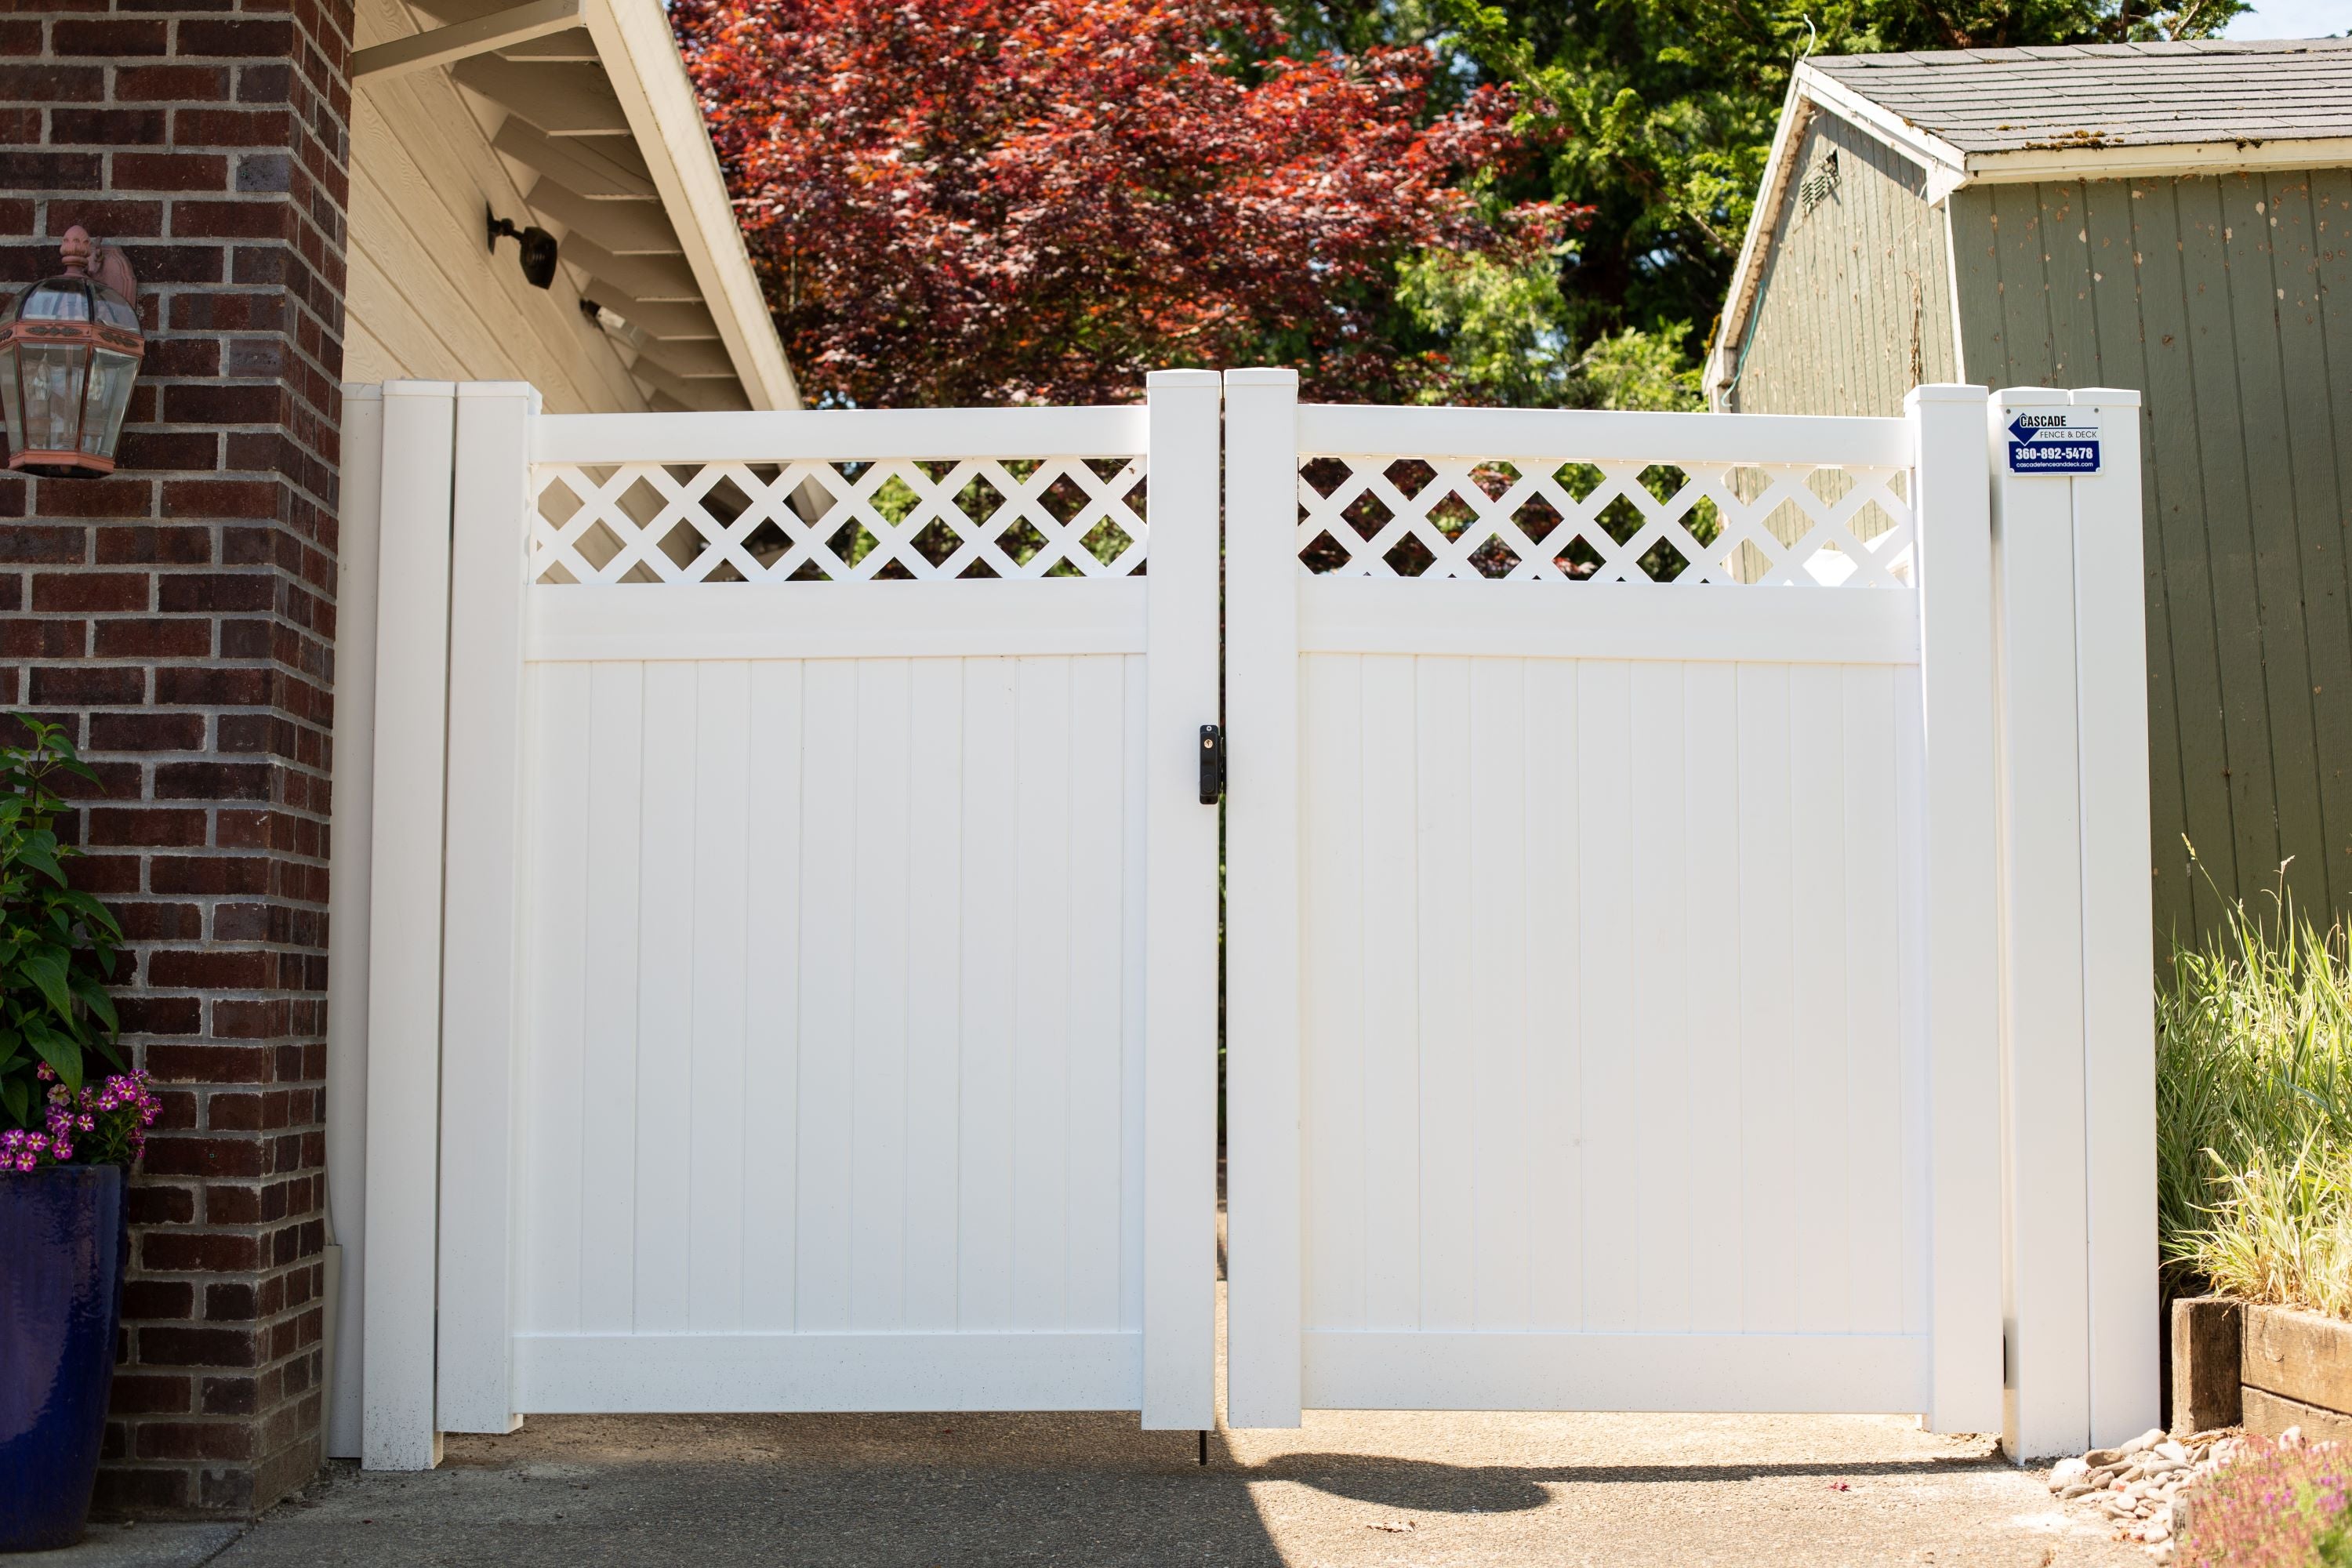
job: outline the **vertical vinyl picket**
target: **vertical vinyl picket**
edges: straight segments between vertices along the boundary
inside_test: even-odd
[[[647,723],[633,764],[642,769],[643,816],[635,847],[640,860],[636,912],[639,963],[635,1060],[635,1231],[632,1330],[640,1334],[685,1332],[692,1328],[691,1254],[693,1045],[697,1023],[695,888],[698,799],[679,780],[671,746],[693,754],[700,720],[697,665],[681,661],[647,664],[644,676]]]
[[[857,850],[859,837],[869,827],[856,790],[859,736],[858,660],[811,660],[806,665],[802,765],[803,817],[798,967],[800,981],[796,1258],[796,1327],[804,1331],[845,1330],[857,1325],[851,1305],[852,1205],[850,1173],[856,1154],[855,1079]]]
[[[1067,1121],[1062,1142],[1067,1163],[1066,1326],[1103,1331],[1120,1327],[1118,1269],[1121,1202],[1121,1005],[1124,935],[1121,925],[1128,794],[1123,765],[1129,718],[1124,709],[1125,672],[1122,660],[1098,658],[1072,661],[1070,697],[1073,728],[1071,753],[1068,1012],[1070,1049],[1066,1072]]]
[[[1793,1041],[1790,1170],[1795,1201],[1791,1212],[1798,1322],[1807,1332],[1840,1332],[1851,1330],[1851,1283],[1846,1242],[1852,1210],[1844,1151],[1851,1121],[1849,1110],[1845,869],[1849,855],[1843,788],[1843,671],[1835,666],[1794,666],[1788,672],[1792,811],[1780,830],[1793,841],[1785,918],[1794,937],[1792,991]]]
[[[1479,1043],[1471,1031],[1474,896],[1471,846],[1476,829],[1471,790],[1470,660],[1425,657],[1414,661],[1411,707],[1416,801],[1412,845],[1417,860],[1418,900],[1406,927],[1419,967],[1413,1086],[1418,1117],[1419,1258],[1416,1324],[1425,1330],[1466,1330],[1475,1326],[1475,1150],[1481,1131],[1475,1120],[1475,1055]]]
[[[1633,1163],[1632,1176],[1637,1249],[1635,1321],[1645,1332],[1689,1327],[1691,1184],[1685,975],[1693,958],[1684,943],[1686,843],[1684,807],[1684,666],[1662,659],[1633,665],[1627,684],[1630,780],[1625,828],[1638,853],[1628,872],[1624,909],[1631,940],[1623,982],[1631,991]]]
[[[1580,953],[1592,983],[1580,986],[1577,999],[1584,1050],[1581,1057],[1582,1294],[1580,1326],[1588,1330],[1631,1331],[1640,1328],[1641,1215],[1624,1195],[1625,1173],[1636,1170],[1642,1152],[1631,989],[1624,979],[1633,972],[1633,938],[1626,919],[1637,874],[1627,826],[1633,816],[1631,668],[1625,662],[1591,660],[1578,664],[1578,789],[1580,815],[1575,876],[1580,894]]]
[[[1743,1245],[1742,1328],[1749,1331],[1792,1331],[1801,1327],[1797,1261],[1797,1135],[1795,963],[1799,942],[1817,939],[1794,928],[1788,902],[1793,873],[1790,672],[1786,666],[1758,664],[1738,667],[1739,973],[1742,1113],[1740,1208]]]
[[[1007,658],[964,660],[965,741],[961,890],[961,1138],[959,1147],[959,1324],[969,1329],[1003,1329],[1015,1325],[1013,1170],[1017,1136],[1014,1070],[1016,953],[1023,937],[1013,891],[1025,803],[1015,726],[1017,662]]]
[[[854,698],[857,714],[855,784],[858,826],[853,856],[853,989],[850,1028],[838,1046],[850,1059],[850,1158],[841,1169],[848,1214],[847,1312],[859,1327],[899,1326],[904,1298],[907,1149],[908,946],[909,662],[898,659],[859,659]]]
[[[1289,371],[1254,369],[1226,373],[1227,647],[1229,757],[1227,982],[1228,995],[1229,1419],[1236,1426],[1296,1426],[1301,1413],[1301,1255],[1299,917],[1298,620],[1297,374]]]
[[[691,960],[688,969],[693,999],[687,1067],[683,1088],[690,1119],[689,1144],[683,1152],[688,1172],[688,1317],[694,1331],[734,1331],[743,1327],[743,1237],[747,1195],[747,1130],[741,1104],[746,1053],[745,986],[751,956],[746,939],[749,873],[744,852],[751,807],[749,667],[741,661],[711,661],[698,667],[694,737]]]
[[[1072,660],[1032,658],[1018,661],[1015,721],[1019,760],[1019,848],[1012,874],[1015,892],[1013,1184],[1013,1300],[1018,1323],[1063,1325],[1067,1321],[1070,1095],[1072,931],[1068,898],[1072,875]]]
[[[590,767],[578,783],[588,797],[586,931],[583,946],[583,1131],[580,1329],[589,1331],[626,1332],[634,1326],[635,1236],[637,1224],[635,1167],[636,1029],[639,984],[638,901],[641,864],[636,849],[645,811],[643,770],[638,764],[646,721],[642,664],[590,664]]]
[[[922,659],[911,664],[908,778],[907,938],[909,969],[907,1005],[906,1279],[903,1323],[906,1328],[949,1331],[957,1326],[961,1074],[959,999],[961,988],[959,921],[963,726],[963,672],[960,659]]]
[[[1425,1159],[1419,1104],[1419,1026],[1422,973],[1418,839],[1420,779],[1415,768],[1413,661],[1402,657],[1369,657],[1360,660],[1362,714],[1363,942],[1360,980],[1364,1025],[1360,1047],[1365,1079],[1363,1203],[1366,1215],[1365,1326],[1413,1329],[1421,1324],[1422,1247],[1428,1228],[1423,1215],[1422,1169]]]
[[[1302,818],[1302,1068],[1307,1085],[1302,1123],[1306,1229],[1316,1240],[1307,1256],[1302,1319],[1314,1327],[1357,1329],[1367,1326],[1367,1282],[1375,1249],[1387,1246],[1370,1223],[1375,1163],[1368,1135],[1368,1042],[1376,1010],[1368,1005],[1365,805],[1363,660],[1328,654],[1301,660],[1301,787],[1315,805]]]
[[[592,666],[537,666],[529,671],[528,752],[533,777],[571,780],[569,789],[535,795],[532,824],[530,904],[539,911],[539,941],[530,957],[530,1012],[526,1020],[524,1070],[530,1089],[522,1110],[523,1254],[520,1321],[527,1329],[574,1332],[581,1327],[587,1072],[584,1056],[588,1029],[584,963],[592,907],[589,889],[591,779],[594,771]]]
[[[1527,700],[1527,662],[1514,659],[1469,660],[1467,799],[1464,801],[1471,898],[1465,924],[1470,948],[1469,992],[1462,1063],[1470,1079],[1472,1142],[1460,1156],[1473,1181],[1474,1214],[1465,1230],[1472,1247],[1473,1326],[1517,1330],[1530,1324],[1528,1243],[1538,1229],[1529,1181],[1531,1144],[1540,1134],[1527,1097],[1529,993],[1550,964],[1532,960],[1526,944],[1528,869],[1528,740],[1533,716]]]
[[[1580,1148],[1585,1130],[1580,1088],[1582,1037],[1578,1000],[1597,971],[1587,963],[1581,938],[1577,860],[1582,817],[1577,745],[1580,726],[1577,665],[1566,659],[1529,660],[1527,668],[1527,797],[1530,803],[1528,844],[1529,907],[1527,931],[1531,978],[1549,976],[1540,996],[1529,998],[1528,1111],[1535,1134],[1528,1168],[1530,1328],[1573,1331],[1582,1326],[1583,1186]]]
[[[1843,1138],[1849,1326],[1856,1332],[1891,1333],[1906,1328],[1901,1308],[1906,1256],[1916,1233],[1901,1181],[1906,1123],[1900,1076],[1906,1038],[1900,1009],[1901,942],[1916,912],[1900,900],[1895,668],[1881,667],[1849,667],[1843,673],[1843,808],[1839,820],[1846,846],[1843,932],[1846,1049],[1841,1075],[1847,1089],[1848,1117]],[[1885,918],[1887,910],[1901,911],[1897,921]]]
[[[1686,1210],[1685,1237],[1690,1280],[1690,1328],[1701,1331],[1738,1331],[1744,1241],[1736,1195],[1740,1190],[1740,1103],[1748,1079],[1739,1051],[1740,969],[1738,666],[1713,661],[1683,665],[1682,751],[1685,779],[1678,826],[1684,843],[1684,923],[1674,950],[1683,963],[1675,980],[1685,998],[1688,1052],[1682,1092],[1686,1098],[1688,1183],[1695,1199]]]
[[[798,661],[755,662],[749,673],[747,770],[754,788],[742,846],[746,870],[744,1016],[746,1047],[741,1111],[745,1128],[744,1324],[750,1331],[776,1331],[796,1328],[796,1225],[798,1214],[800,916],[802,908],[803,808],[802,793],[803,665]]]

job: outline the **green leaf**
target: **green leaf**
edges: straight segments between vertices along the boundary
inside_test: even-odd
[[[0,1104],[5,1104],[11,1119],[21,1126],[29,1124],[30,1085],[25,1078],[17,1077],[0,1081]]]
[[[25,975],[30,979],[59,1016],[69,1019],[72,1016],[72,998],[69,986],[68,962],[53,949],[46,948],[25,956],[20,967]]]
[[[116,941],[121,940],[121,929],[115,918],[106,905],[93,896],[82,891],[70,889],[55,896],[58,903],[79,913],[94,925],[102,929]]]
[[[44,1028],[33,1031],[30,1040],[37,1054],[58,1076],[69,1091],[79,1092],[84,1081],[82,1053],[79,1042]]]
[[[32,840],[51,836],[45,834],[27,836],[27,841],[18,847],[16,853],[19,859],[46,874],[62,888],[66,883],[66,877],[58,864],[53,848],[44,847]]]
[[[115,1007],[105,989],[94,980],[85,976],[74,976],[71,982],[73,993],[81,1000],[92,1016],[103,1024],[109,1033],[119,1032],[119,1026]]]

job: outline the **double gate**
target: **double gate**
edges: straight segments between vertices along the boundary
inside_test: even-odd
[[[1233,1424],[1294,1425],[1305,1407],[1896,1411],[1958,1430],[2142,1422],[2135,1310],[2153,1327],[2152,1226],[2090,1166],[2098,1118],[2050,1151],[2043,1003],[2028,973],[2053,939],[2074,957],[2072,1082],[2146,1069],[2145,877],[2116,876],[2111,789],[2145,791],[2145,743],[2091,748],[2094,704],[2139,701],[2134,670],[2095,653],[2126,630],[2117,595],[2085,581],[2056,625],[2002,613],[2080,558],[2137,593],[2107,488],[2039,480],[2071,510],[2045,534],[2001,536],[1981,391],[1924,388],[1903,420],[1298,406],[1286,372],[1160,373],[1136,408],[551,416],[518,384],[395,384],[383,389],[365,971],[364,1450],[372,1465],[430,1464],[439,1431],[503,1431],[533,1411],[1136,1409],[1148,1427],[1214,1422],[1221,812],[1203,801],[1202,725],[1229,731],[1223,919]],[[2077,1196],[2073,1233],[2018,1217],[2054,1179]],[[2095,970],[2137,903],[2141,972]],[[2074,823],[2071,843],[2020,837],[2035,816]],[[2072,914],[2047,918],[2042,884],[2073,883]]]

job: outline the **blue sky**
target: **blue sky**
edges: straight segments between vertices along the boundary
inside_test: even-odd
[[[2352,27],[2352,0],[2258,0],[2254,10],[2237,18],[2228,26],[2225,36],[2233,38],[2273,38],[2321,37],[2342,34]]]

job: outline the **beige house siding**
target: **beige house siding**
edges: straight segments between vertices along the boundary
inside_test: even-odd
[[[539,290],[523,280],[511,241],[491,253],[484,243],[485,207],[525,224],[533,221],[509,164],[489,145],[496,127],[482,122],[505,111],[457,88],[445,70],[427,70],[358,86],[352,98],[346,380],[363,383],[399,378],[528,380],[541,391],[550,412],[638,411],[647,405],[609,337],[583,316],[571,275],[561,266],[551,289]],[[415,29],[397,0],[360,0],[358,31],[362,46],[404,36]]]
[[[2120,181],[1969,185],[1951,197],[1958,308],[1969,380],[1994,385],[2122,386],[2142,391],[2156,911],[2159,932],[2213,929],[2221,903],[2184,862],[2185,834],[2222,891],[2255,900],[2279,879],[2312,913],[2352,911],[2352,171],[2342,168]]]
[[[1924,203],[1926,171],[1836,115],[1815,112],[1803,134],[1775,222],[1745,353],[1724,405],[1737,412],[1895,415],[1912,384],[1957,379],[1948,260],[1941,216]],[[1837,158],[1835,179],[1826,176],[1832,153]]]

